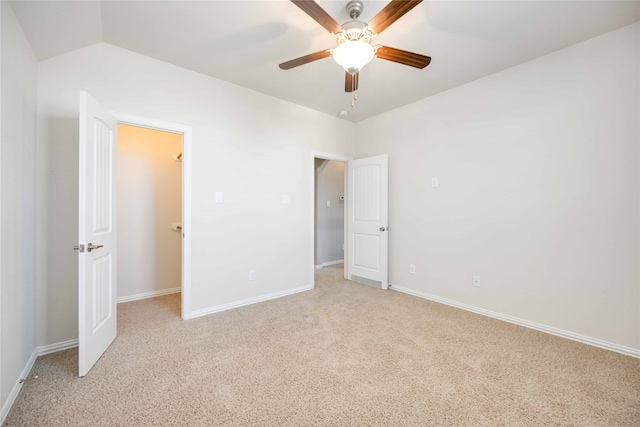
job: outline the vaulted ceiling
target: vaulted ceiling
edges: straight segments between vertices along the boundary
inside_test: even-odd
[[[640,1],[424,1],[377,37],[374,42],[433,57],[431,65],[421,70],[374,58],[360,73],[358,99],[355,108],[350,107],[351,94],[344,92],[344,70],[329,57],[286,71],[279,69],[278,64],[313,52],[335,47],[335,38],[288,0],[232,1],[16,1],[9,2],[38,58],[42,60],[99,42],[108,43],[332,115],[344,109],[349,113],[347,120],[358,121],[508,68],[640,20]],[[324,0],[317,3],[340,23],[349,21],[345,7],[347,1]],[[359,20],[367,22],[388,2],[364,0],[364,11]],[[594,52],[594,61],[598,61],[598,52]]]

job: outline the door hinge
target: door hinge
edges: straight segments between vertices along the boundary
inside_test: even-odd
[[[74,250],[77,250],[81,253],[85,252],[84,251],[84,246],[85,248],[84,244],[81,244],[73,247]]]

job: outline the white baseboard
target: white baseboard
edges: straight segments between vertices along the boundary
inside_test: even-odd
[[[166,295],[177,293],[181,292],[181,287],[172,288],[163,290],[142,293],[128,296],[118,297],[116,301],[117,303],[121,303],[128,302],[150,298]]]
[[[191,312],[191,318],[199,317],[244,306],[282,297],[313,289],[313,285],[307,285],[295,288],[247,299],[204,309],[196,310]]]
[[[322,269],[322,268],[330,266],[344,263],[344,260],[335,260],[337,261],[333,261],[325,262],[321,264],[316,264],[315,267],[317,269]]]
[[[3,425],[6,418],[22,387],[22,383],[18,381],[14,386],[11,391],[7,399],[2,406],[0,417],[0,425]],[[38,349],[35,349],[31,355],[19,377],[19,379],[23,379],[27,378],[37,358],[38,354]]]
[[[72,348],[78,347],[78,339],[74,339],[66,341],[57,343],[38,347],[37,350],[37,355],[40,356],[45,355],[56,352],[66,350]]]
[[[597,347],[634,357],[640,358],[640,349],[636,349],[620,345],[595,338],[571,332],[518,318],[447,299],[391,284],[390,289],[454,307],[486,316],[554,335]]]

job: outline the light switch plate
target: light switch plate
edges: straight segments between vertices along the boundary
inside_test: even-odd
[[[215,202],[218,203],[222,203],[223,199],[222,197],[223,197],[221,192],[216,192],[215,195]]]
[[[282,203],[285,204],[291,204],[291,196],[289,195],[283,195],[282,198]]]
[[[438,178],[436,177],[432,177],[431,182],[432,187],[438,187]]]

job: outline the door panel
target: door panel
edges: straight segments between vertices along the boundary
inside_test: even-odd
[[[112,192],[114,179],[113,172],[113,143],[111,130],[107,124],[100,119],[93,117],[93,123],[95,134],[95,138],[88,143],[93,143],[94,159],[94,176],[92,194],[93,192],[93,226],[92,233],[95,235],[111,232],[113,219],[112,198]]]
[[[110,114],[86,92],[80,92],[79,171],[79,243],[85,247],[79,253],[79,376],[85,376],[115,338],[117,325],[116,296],[116,256],[115,191],[117,140],[117,123],[114,117]]]
[[[111,302],[113,298],[111,294],[112,284],[111,274],[112,264],[112,258],[111,254],[101,257],[93,261],[93,291],[92,295],[93,309],[92,333],[98,332],[101,327],[112,318],[113,314],[111,310]]]
[[[376,164],[367,164],[360,166],[354,166],[352,170],[353,186],[354,192],[353,196],[354,208],[354,220],[360,222],[378,222],[380,219],[380,212],[379,208],[380,198],[380,165]]]
[[[376,271],[380,269],[380,259],[379,255],[380,249],[380,237],[376,235],[358,234],[354,234],[354,267],[370,269]]]
[[[388,205],[388,159],[386,155],[382,155],[348,162],[347,166],[348,194],[347,214],[348,218],[348,279],[385,289],[388,287]]]

